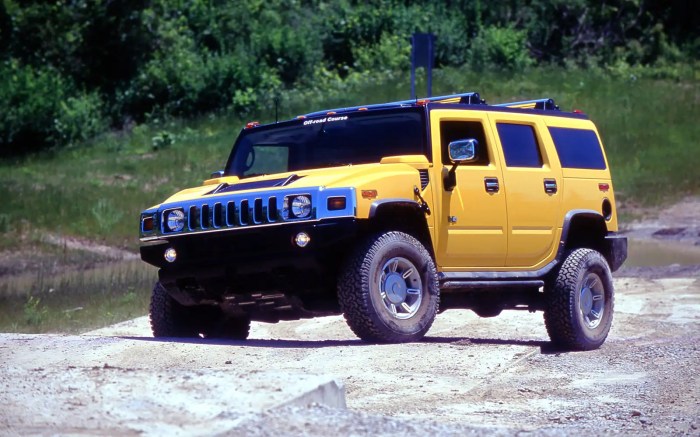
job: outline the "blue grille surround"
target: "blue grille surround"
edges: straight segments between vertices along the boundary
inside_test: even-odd
[[[224,193],[186,201],[166,203],[156,208],[142,211],[140,223],[140,241],[148,241],[198,233],[226,231],[242,228],[282,225],[286,223],[313,222],[329,218],[354,217],[356,209],[355,188],[334,188],[313,187],[309,188],[292,188],[249,193]],[[311,212],[308,217],[300,218],[284,213],[285,198],[291,211],[291,199],[301,195],[311,198]],[[174,210],[182,210],[185,215],[185,225],[182,231],[172,232],[165,226],[167,214]],[[341,210],[328,211],[328,197],[346,196],[346,207]],[[150,222],[151,230],[145,230],[145,222]]]

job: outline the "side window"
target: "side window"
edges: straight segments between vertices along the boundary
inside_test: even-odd
[[[595,169],[606,169],[605,161],[600,143],[594,131],[582,129],[560,128],[550,127],[549,130],[555,145],[562,166],[568,168]]]
[[[497,128],[503,149],[506,165],[510,167],[525,167],[538,168],[542,167],[543,163],[539,148],[533,127],[528,125],[501,123],[497,123]]]
[[[448,146],[451,141],[473,138],[477,140],[478,144],[476,150],[477,160],[464,165],[471,165],[484,166],[490,163],[484,128],[481,122],[473,121],[441,121],[440,125],[442,161],[445,165],[450,163]]]

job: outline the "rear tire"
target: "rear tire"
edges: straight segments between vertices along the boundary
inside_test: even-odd
[[[591,350],[600,347],[606,339],[613,321],[614,291],[610,269],[606,259],[598,252],[591,249],[576,249],[569,254],[562,265],[553,284],[547,287],[545,291],[546,306],[544,314],[545,325],[552,342],[559,347],[569,350]]]
[[[217,307],[211,308],[217,311],[218,316],[214,316],[209,320],[209,325],[204,327],[202,333],[205,338],[216,338],[236,340],[247,340],[251,324],[250,317],[247,315],[225,316]]]
[[[160,282],[157,282],[154,287],[151,299],[150,310],[150,319],[153,335],[157,338],[198,338],[202,336],[206,338],[217,338],[239,340],[244,340],[249,336],[250,319],[247,315],[227,316],[216,306],[182,306],[174,299],[169,294]]]
[[[430,328],[435,318],[439,303],[439,287],[436,268],[431,256],[420,242],[408,234],[393,231],[372,236],[350,256],[340,276],[338,283],[338,294],[340,306],[348,325],[357,336],[366,341],[389,343],[408,342],[420,340]]]

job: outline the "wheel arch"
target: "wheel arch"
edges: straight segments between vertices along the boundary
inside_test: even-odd
[[[609,234],[605,223],[605,219],[600,212],[592,210],[572,210],[567,213],[564,220],[560,247],[558,255],[559,261],[563,262],[567,253],[579,248],[587,248],[595,250],[601,253],[607,259],[609,266],[616,266],[613,252],[606,239]]]
[[[435,256],[431,236],[428,227],[428,222],[423,207],[416,201],[409,199],[396,198],[398,199],[384,199],[373,202],[370,208],[369,215],[369,228],[372,232],[376,232],[394,230],[401,231],[411,235],[424,245],[424,246],[435,260]]]

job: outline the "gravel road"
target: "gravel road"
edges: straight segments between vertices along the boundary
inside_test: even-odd
[[[610,337],[600,350],[565,354],[551,349],[540,313],[510,312],[485,320],[468,311],[451,310],[441,314],[423,342],[397,345],[368,345],[355,338],[340,316],[274,324],[254,324],[248,342],[229,342],[202,340],[183,342],[153,340],[146,317],[80,336],[0,334],[0,434],[154,434],[171,433],[194,434],[231,433],[247,435],[396,435],[400,434],[487,435],[521,432],[539,434],[608,433],[659,435],[700,435],[700,281],[697,277],[655,278],[617,277],[616,315]],[[230,419],[238,407],[227,404],[220,382],[263,371],[303,375],[330,375],[345,383],[347,410],[322,405],[271,407]],[[175,408],[157,418],[133,412],[145,407],[134,400],[134,394],[147,391],[166,398]],[[213,382],[192,385],[188,390],[170,389],[167,380],[184,380],[211,374]],[[196,419],[216,427],[187,428]]]

